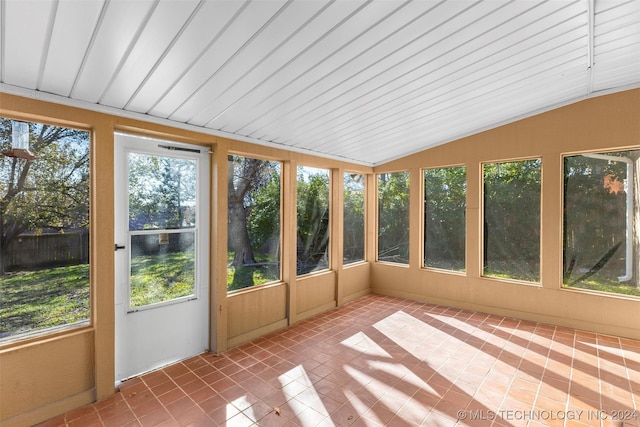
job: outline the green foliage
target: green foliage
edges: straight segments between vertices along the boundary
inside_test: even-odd
[[[89,320],[90,312],[89,264],[79,265],[5,275],[0,278],[0,338],[33,331]]]
[[[280,174],[281,164],[277,162],[232,155],[228,159],[228,215],[229,219],[228,250],[230,257],[227,269],[228,283],[228,290],[241,289],[280,279],[280,247],[281,181]]]
[[[297,236],[298,240],[297,257],[297,274],[300,275],[328,267],[329,219],[329,205],[330,191],[328,171],[314,168],[300,167],[298,171],[297,190]]]
[[[29,123],[30,150],[37,158],[30,160],[0,155],[0,246],[4,248],[21,233],[29,230],[37,232],[44,229],[87,228],[89,220],[89,132],[35,123]],[[0,118],[0,151],[5,152],[11,149],[11,119]]]
[[[129,215],[130,229],[140,230],[145,229],[175,229],[194,224],[196,219],[188,214],[187,203],[194,204],[196,199],[196,164],[195,160],[156,156],[134,153],[129,153]]]
[[[260,248],[271,240],[280,238],[280,202],[281,198],[280,191],[280,177],[279,170],[272,170],[269,175],[264,185],[256,188],[251,197],[252,203],[249,210],[248,229],[253,248]]]
[[[273,262],[267,257],[258,257],[257,264],[253,265],[237,266],[231,266],[227,268],[227,291],[237,290],[259,285],[274,281],[279,280],[280,276],[279,263]],[[228,257],[229,263],[233,258],[233,253],[229,252]]]
[[[631,283],[619,283],[617,277],[625,274],[625,256],[624,245],[626,241],[626,181],[634,177],[627,177],[626,163],[621,158],[637,159],[640,155],[640,151],[626,151],[603,154],[612,158],[620,157],[621,162],[584,155],[565,157],[564,196],[564,282],[568,286],[628,294]]]
[[[466,196],[466,167],[457,167],[430,169],[424,171],[425,222],[424,265],[430,267],[461,271],[465,270],[465,245],[466,229],[465,218]]]
[[[409,257],[409,172],[398,172],[378,175],[378,260],[402,263],[408,263]]]
[[[611,191],[603,185],[605,176],[611,175],[622,181],[626,180],[626,168],[623,162],[614,163],[582,156],[565,157],[565,186],[564,190],[565,212],[565,224],[567,235],[572,237],[566,243],[568,252],[580,251],[580,257],[588,259],[587,264],[592,262],[607,250],[601,246],[603,241],[616,242],[625,240],[626,224],[626,191],[615,192]]]
[[[364,175],[344,173],[344,182],[343,231],[343,258],[345,263],[360,261],[364,259],[365,229],[365,198]]]
[[[90,180],[89,163],[90,143],[89,132],[37,123],[29,123],[29,149],[35,156],[34,160],[0,155],[0,254],[7,254],[7,248],[22,233],[29,232],[36,235],[54,230],[62,235],[69,229],[85,229],[89,227],[89,198]],[[88,320],[90,311],[89,284],[89,266],[85,264],[61,268],[25,271],[0,276],[0,336],[39,330]],[[0,152],[9,153],[12,148],[12,120],[0,117]],[[5,258],[0,259],[0,273],[4,272]],[[38,259],[39,253],[33,253],[34,258]],[[43,263],[52,261],[44,258]]]
[[[541,183],[541,159],[484,164],[484,237],[485,241],[484,260],[484,275],[498,277],[505,276],[512,279],[536,282],[540,281],[540,225]]]

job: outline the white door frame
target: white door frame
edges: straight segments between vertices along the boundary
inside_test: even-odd
[[[116,383],[122,380],[201,353],[210,348],[210,330],[211,326],[209,310],[210,298],[209,273],[210,173],[209,148],[170,141],[148,138],[126,134],[115,133],[115,158],[114,170],[115,184],[115,290],[115,377]],[[130,250],[129,213],[129,170],[128,159],[131,152],[162,157],[195,159],[197,166],[197,206],[195,231],[196,253],[195,269],[196,287],[193,296],[131,310],[129,305]]]

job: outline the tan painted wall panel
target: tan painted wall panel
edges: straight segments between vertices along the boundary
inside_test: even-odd
[[[420,269],[421,261],[412,257],[409,268],[377,263],[371,266],[371,285],[374,292],[555,324],[640,339],[640,298],[561,288],[562,272],[562,221],[563,155],[583,151],[607,151],[631,147],[640,147],[640,89],[594,98],[529,118],[434,148],[376,168],[375,173],[401,169],[412,171],[412,185],[416,176],[419,180],[422,168],[465,164],[467,168],[467,266],[465,275]],[[537,285],[481,277],[482,261],[481,163],[533,157],[542,157],[541,265],[541,283]],[[411,230],[419,230],[421,225],[419,192],[417,201],[412,199],[410,224]],[[412,243],[410,250],[415,254],[420,248]]]
[[[296,282],[297,290],[297,314],[304,318],[306,314],[315,314],[315,310],[325,311],[328,306],[335,306],[336,296],[336,274],[332,271],[329,271],[320,273],[307,275],[299,277]]]
[[[252,289],[247,291],[241,291],[231,294],[228,298],[228,337],[231,339],[258,329],[263,327],[286,319],[287,289],[287,284],[283,283],[275,285],[269,285]]]
[[[339,272],[340,287],[342,294],[342,301],[347,302],[370,292],[370,264],[367,262],[345,266]]]
[[[93,331],[85,330],[68,335],[22,346],[0,353],[0,424],[8,419],[91,389],[94,387],[93,368]]]

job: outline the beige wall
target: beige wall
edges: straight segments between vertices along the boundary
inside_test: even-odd
[[[551,111],[422,152],[375,168],[375,172],[409,170],[411,183],[411,231],[422,228],[420,184],[422,168],[458,165],[467,167],[466,274],[440,272],[421,268],[421,242],[417,231],[411,233],[409,266],[374,263],[371,269],[371,284],[373,292],[566,326],[640,339],[640,298],[561,288],[562,272],[562,228],[563,155],[584,151],[607,151],[640,146],[640,89],[598,97]],[[481,163],[486,162],[538,157],[542,159],[541,284],[536,285],[482,277]]]
[[[13,418],[37,408],[49,405],[64,407],[82,404],[93,399],[92,392],[95,381],[93,368],[94,350],[94,334],[85,330],[72,333],[43,342],[39,342],[21,346],[11,350],[0,351],[0,379],[2,386],[0,390],[0,402],[2,402],[2,421]],[[49,387],[42,387],[46,383]]]
[[[333,255],[330,271],[300,278],[296,277],[295,188],[297,164],[331,169],[335,189],[342,185],[342,172],[349,171],[372,175],[372,168],[217,137],[199,133],[11,95],[0,93],[0,116],[92,130],[91,191],[91,281],[92,321],[90,326],[33,339],[0,345],[0,425],[4,427],[31,425],[87,403],[106,398],[114,393],[114,204],[114,152],[114,131],[122,131],[208,146],[213,150],[211,182],[211,251],[210,276],[213,289],[211,293],[211,350],[219,352],[253,338],[283,327],[309,315],[336,306],[340,298],[347,302],[369,290],[369,263],[351,267],[342,277],[341,239],[333,239],[331,249]],[[226,179],[227,157],[230,153],[283,161],[283,282],[228,294],[226,289],[227,211],[227,192]],[[332,234],[338,236],[342,189],[332,193]]]

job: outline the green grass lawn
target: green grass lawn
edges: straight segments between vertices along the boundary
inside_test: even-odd
[[[194,294],[195,273],[194,252],[181,252],[147,256],[137,256],[132,259],[131,272],[131,297],[130,306],[134,308],[188,296]]]
[[[620,282],[614,278],[605,279],[601,277],[597,279],[588,278],[576,283],[563,284],[563,287],[568,288],[574,288],[592,290],[610,293],[636,296],[640,296],[640,288]]]
[[[66,267],[62,267],[28,272],[11,273],[0,277],[0,338],[11,335],[88,320],[90,316],[90,306],[89,265],[85,264]]]
[[[80,265],[6,274],[0,277],[0,338],[90,320],[90,303],[89,264]],[[132,290],[131,300],[132,308],[191,295],[194,291],[194,271],[193,252],[136,257],[132,262],[131,286]]]
[[[255,257],[258,264],[253,266],[246,266],[236,267],[232,266],[227,268],[227,290],[230,291],[260,285],[268,282],[280,280],[280,275],[279,264],[270,259],[265,255],[256,254]],[[227,260],[229,265],[233,260],[233,252],[229,252]]]
[[[85,264],[26,272],[10,273],[0,277],[0,338],[17,334],[89,320],[90,314],[89,266]],[[136,307],[191,295],[193,293],[194,273],[193,252],[136,257],[132,262],[132,297],[131,306]],[[258,285],[279,279],[279,264],[262,258],[257,266],[231,267],[227,269],[227,290],[235,290]],[[640,288],[623,284],[614,279],[606,280],[591,278],[572,285],[564,284],[563,287],[569,287],[593,290],[616,294],[640,296]],[[228,261],[232,260],[231,253]]]

